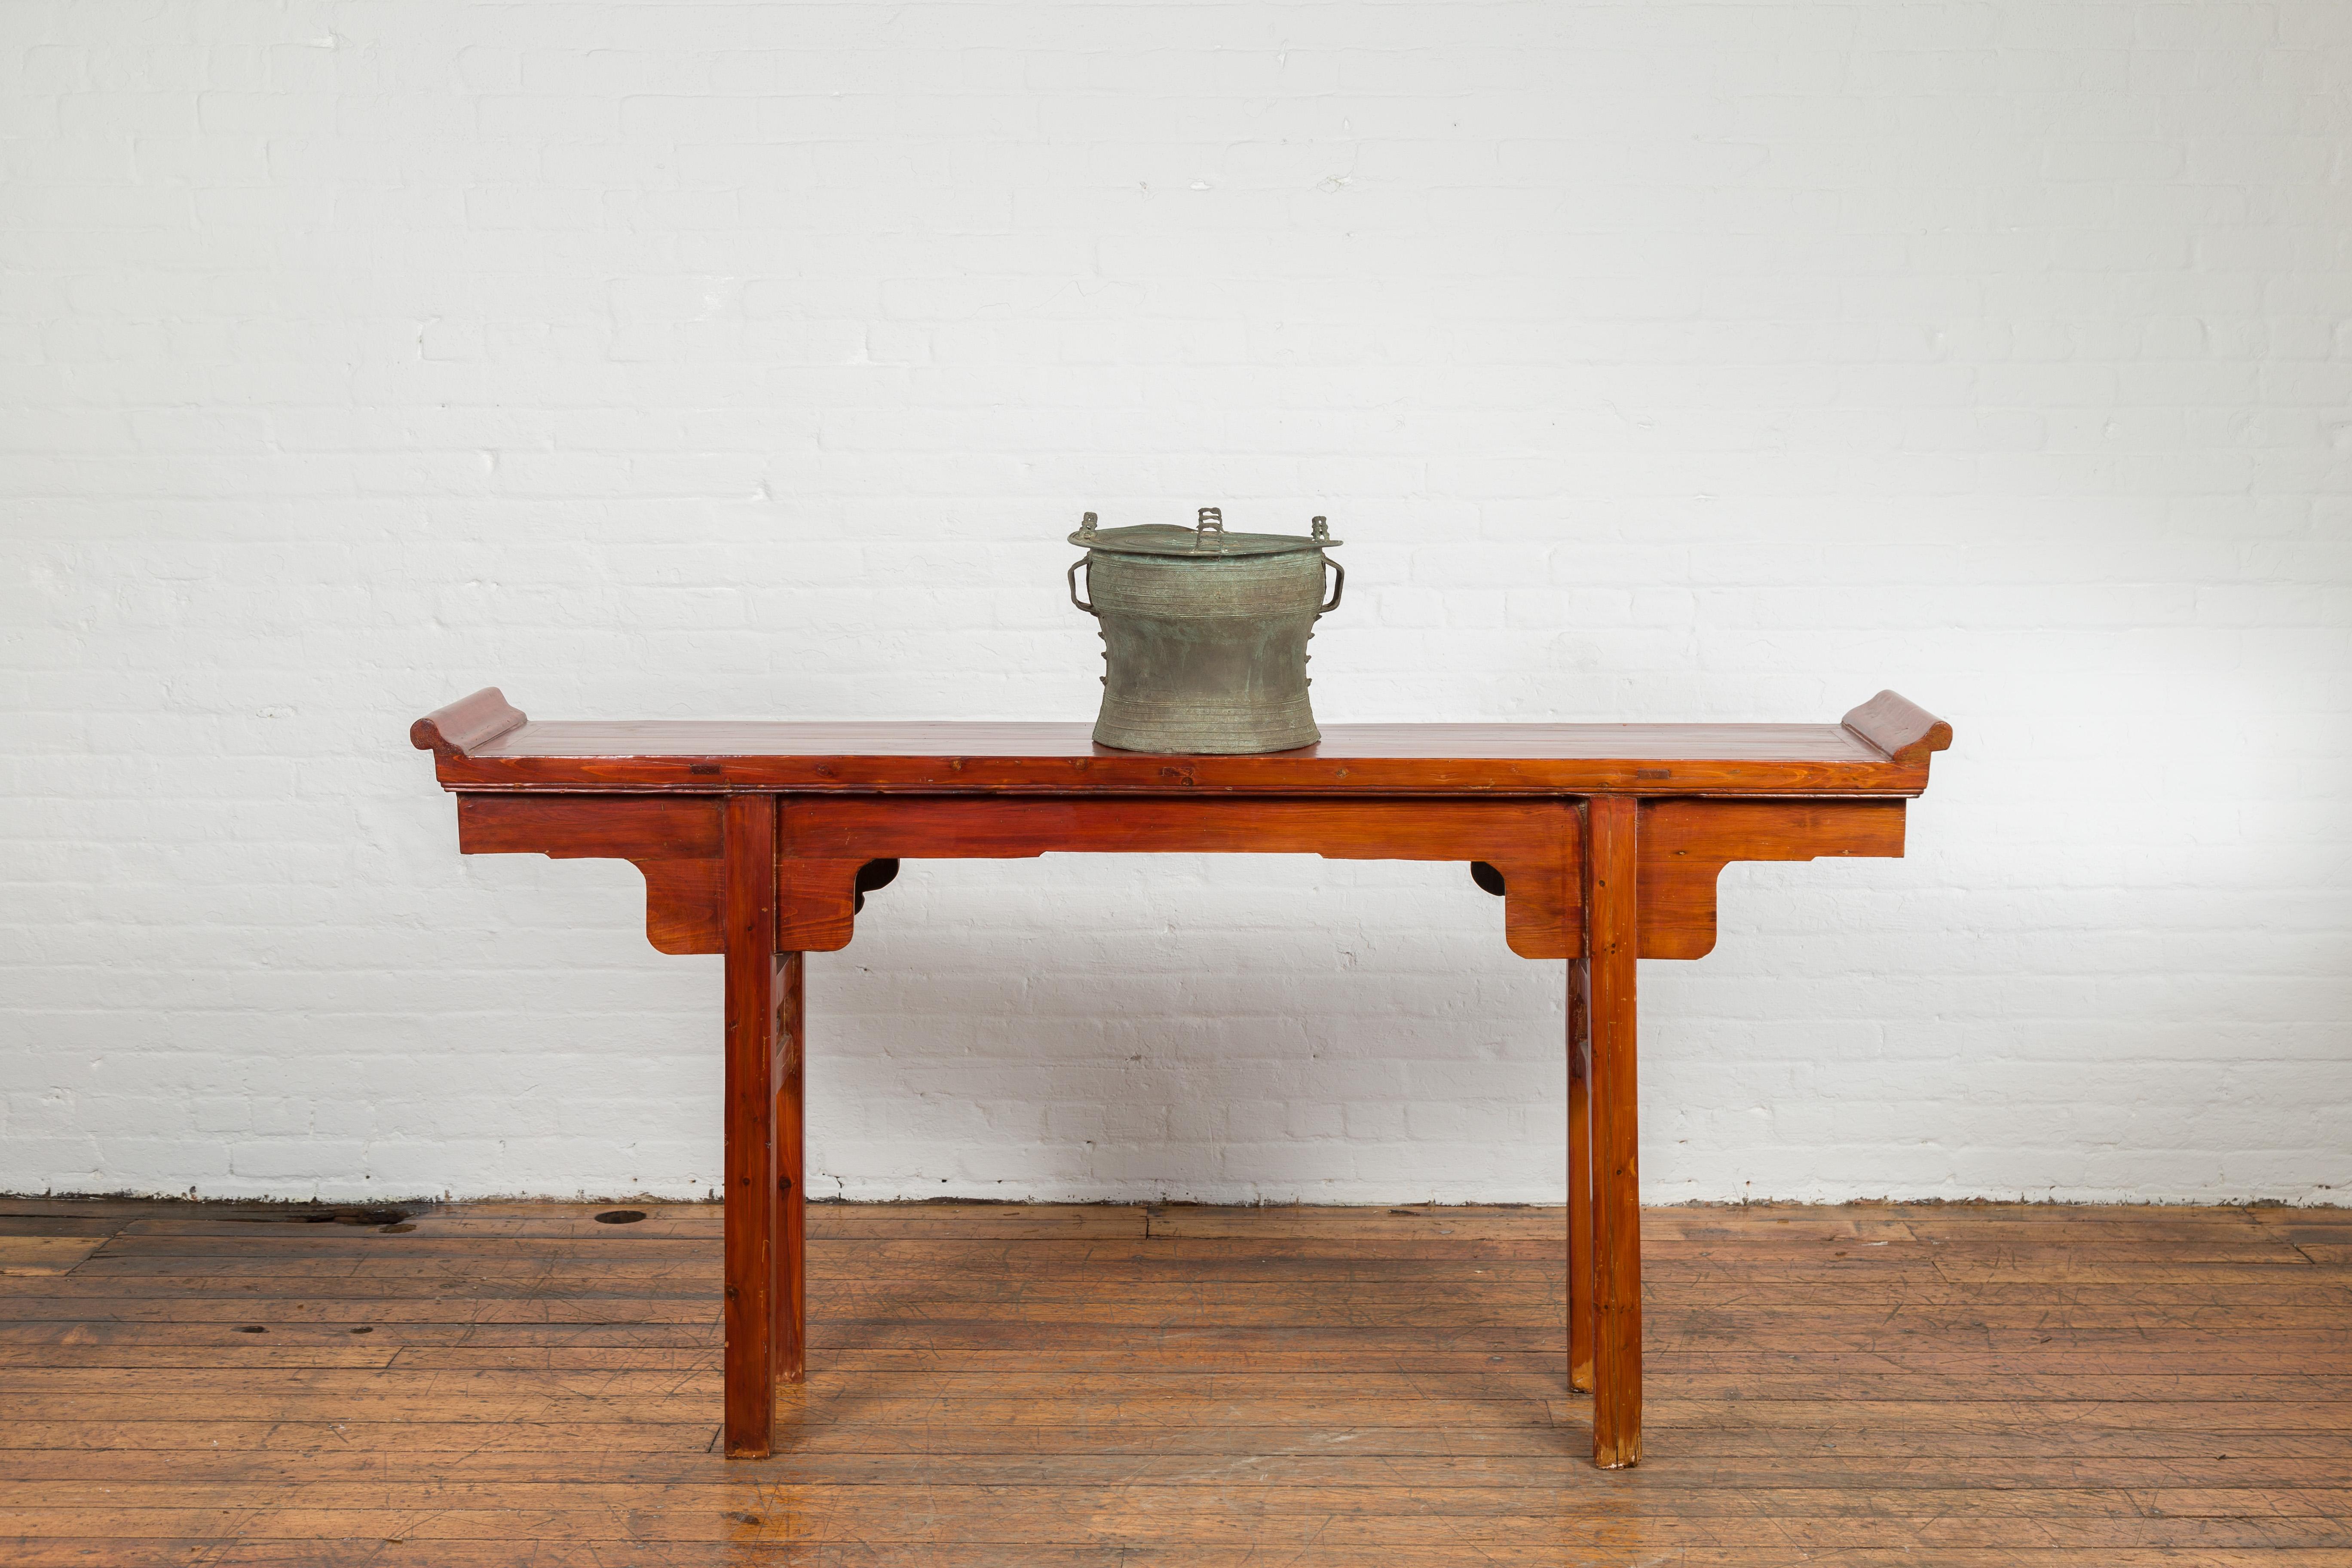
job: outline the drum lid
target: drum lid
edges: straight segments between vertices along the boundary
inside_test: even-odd
[[[1202,560],[1318,551],[1344,542],[1329,536],[1327,519],[1318,516],[1312,519],[1312,536],[1225,531],[1219,508],[1200,508],[1198,525],[1192,530],[1171,524],[1147,524],[1099,530],[1096,513],[1087,512],[1079,529],[1068,536],[1068,542],[1101,552]]]

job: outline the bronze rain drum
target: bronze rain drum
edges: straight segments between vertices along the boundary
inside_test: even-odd
[[[1158,524],[1101,530],[1091,511],[1068,540],[1089,552],[1068,570],[1072,602],[1097,618],[1107,662],[1103,699],[1092,739],[1101,745],[1150,753],[1247,754],[1291,750],[1320,740],[1309,703],[1307,647],[1318,617],[1339,607],[1345,570],[1322,553],[1336,544],[1322,516],[1312,519],[1312,537],[1224,531],[1220,508],[1201,508],[1196,529]],[[1324,601],[1325,566],[1335,574],[1328,602]],[[1079,597],[1077,573],[1087,572],[1087,598]]]

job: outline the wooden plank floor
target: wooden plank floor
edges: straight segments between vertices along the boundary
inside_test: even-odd
[[[1564,1390],[1559,1210],[826,1205],[811,1209],[812,1383],[787,1394],[779,1457],[749,1464],[717,1456],[720,1216],[709,1206],[648,1206],[642,1224],[598,1225],[585,1205],[483,1204],[420,1212],[405,1224],[297,1222],[218,1207],[0,1199],[0,1563],[143,1565],[833,1564],[1423,1568],[1438,1564],[2352,1565],[2352,1212],[1900,1206],[1660,1210],[1648,1213],[1649,1462],[1631,1473],[1590,1468],[1589,1401]]]

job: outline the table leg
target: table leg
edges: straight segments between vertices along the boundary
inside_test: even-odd
[[[805,1310],[803,1062],[803,955],[794,952],[780,958],[777,1016],[778,1087],[776,1103],[780,1217],[776,1285],[772,1300],[777,1377],[785,1384],[803,1384],[805,1376]]]
[[[1588,997],[1586,1012],[1591,1047],[1589,1090],[1594,1246],[1594,1463],[1605,1468],[1633,1466],[1641,1460],[1642,1340],[1636,1100],[1636,889],[1638,802],[1627,796],[1591,796],[1586,804],[1584,871]]]
[[[729,1458],[764,1458],[771,1452],[775,1413],[777,1258],[780,1222],[775,1116],[778,1107],[778,1031],[782,970],[775,952],[777,923],[775,884],[776,800],[765,795],[728,796],[725,817],[725,1131],[724,1450]]]
[[[1568,1013],[1568,1339],[1569,1388],[1588,1393],[1593,1389],[1594,1325],[1594,1253],[1590,1095],[1591,1075],[1590,982],[1589,961],[1580,957],[1570,960]]]

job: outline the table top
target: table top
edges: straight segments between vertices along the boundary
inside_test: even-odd
[[[1329,725],[1317,746],[1244,757],[1130,752],[1093,744],[1086,723],[738,721],[531,721],[492,687],[416,721],[412,743],[435,753],[438,780],[450,790],[1087,795],[1162,794],[1486,795],[1591,794],[1917,795],[1927,785],[1929,754],[1950,744],[1950,726],[1888,690],[1830,724],[1560,724],[1464,723]]]

